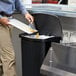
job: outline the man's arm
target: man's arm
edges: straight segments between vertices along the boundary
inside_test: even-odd
[[[22,1],[23,0],[15,0],[15,5],[16,9],[22,13],[22,15],[23,13],[25,17],[29,22],[33,22],[34,20],[33,16],[30,14],[29,13],[26,9]]]
[[[15,5],[16,9],[22,13],[23,14],[27,13],[27,11],[22,1],[23,0],[15,0]]]

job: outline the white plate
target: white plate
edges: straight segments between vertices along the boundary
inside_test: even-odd
[[[10,19],[9,24],[10,24],[15,27],[29,34],[31,34],[37,31],[38,30],[35,30],[30,27],[24,23],[16,19]]]

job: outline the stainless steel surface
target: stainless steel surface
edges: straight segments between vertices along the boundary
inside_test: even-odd
[[[54,67],[50,67],[45,65],[42,65],[41,70],[42,68],[41,73],[47,74],[45,75],[50,76],[76,76],[76,74],[74,73],[73,73],[59,69]]]
[[[51,51],[51,49],[49,53],[51,54],[48,54],[47,53],[47,57],[45,59],[44,61],[46,62],[47,59],[47,63],[45,64],[44,62],[43,64],[41,68],[41,73],[42,73],[48,76],[76,76],[76,49],[74,44],[74,48],[73,45],[69,46],[66,44],[66,46],[59,44],[56,45],[56,43],[53,47],[55,48]],[[50,60],[47,58],[48,57],[50,56],[48,55],[53,55],[49,57],[53,57],[50,59],[52,60]],[[46,65],[50,62],[49,61],[51,61],[50,64],[51,65]],[[50,53],[52,52],[52,54]]]
[[[74,44],[74,48],[72,45],[71,47],[69,43],[69,45],[64,45],[56,43],[53,43],[52,48],[53,46],[53,53],[54,53],[53,57],[53,61],[52,66],[56,68],[63,69],[61,70],[67,71],[72,73],[76,73],[76,49]]]

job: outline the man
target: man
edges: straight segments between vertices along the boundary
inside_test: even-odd
[[[10,25],[9,25],[8,21],[9,23],[9,19],[13,13],[14,13],[15,9],[19,11],[23,14],[24,14],[25,18],[30,22],[31,21],[32,23],[34,19],[33,18],[26,10],[21,1],[22,0],[0,0],[0,64],[2,67],[3,71],[3,75],[1,76],[18,76],[16,75],[15,66],[15,56],[13,48],[11,41],[10,34],[10,30],[12,26]]]

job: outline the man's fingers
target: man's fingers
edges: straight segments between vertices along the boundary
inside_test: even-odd
[[[33,23],[33,19],[32,18],[28,18],[29,23]]]
[[[7,17],[3,17],[0,19],[0,23],[4,25],[8,25],[9,19]]]

